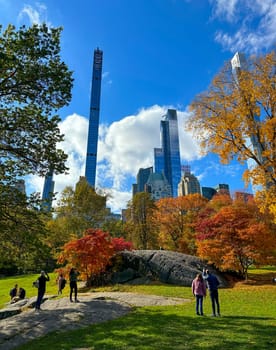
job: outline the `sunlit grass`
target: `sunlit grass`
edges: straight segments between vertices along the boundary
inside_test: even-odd
[[[227,288],[219,290],[222,317],[211,318],[211,304],[208,296],[204,301],[204,307],[205,317],[195,316],[195,305],[190,287],[183,287],[168,285],[148,285],[134,286],[118,285],[102,289],[98,288],[93,290],[120,291],[176,297],[190,298],[190,302],[183,303],[183,305],[134,308],[132,312],[125,316],[115,320],[64,333],[60,331],[49,334],[18,348],[18,350],[44,350],[55,349],[64,350],[78,348],[94,350],[157,350],[208,349],[214,350],[227,349],[244,349],[263,350],[276,348],[275,332],[276,326],[276,285],[271,283],[254,285],[245,282],[236,284],[233,288]],[[252,277],[260,275],[265,276],[257,271],[250,270]],[[265,273],[271,273],[271,270],[265,270]],[[273,268],[272,273],[276,272]]]
[[[3,308],[10,300],[9,293],[16,283],[19,287],[23,287],[26,291],[26,297],[29,298],[37,295],[37,288],[33,287],[32,284],[39,276],[39,274],[32,274],[28,275],[22,275],[10,277],[0,278],[0,308]],[[46,293],[52,295],[57,294],[57,288],[56,279],[57,275],[54,273],[49,273],[50,281],[46,285]]]

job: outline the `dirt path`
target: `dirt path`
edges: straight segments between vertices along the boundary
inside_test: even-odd
[[[40,337],[50,332],[58,330],[64,331],[79,328],[93,324],[102,322],[120,317],[130,312],[133,306],[173,305],[185,303],[188,299],[176,298],[169,298],[151,295],[145,295],[133,293],[109,292],[103,292],[101,293],[95,293],[79,294],[79,303],[71,303],[68,298],[54,299],[49,299],[42,304],[42,311],[37,311],[30,309],[24,311],[19,314],[0,321],[0,350],[10,350],[33,339]]]

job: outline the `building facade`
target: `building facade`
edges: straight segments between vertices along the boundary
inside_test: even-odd
[[[162,198],[166,198],[170,197],[171,193],[171,188],[164,174],[160,173],[151,173],[148,179],[145,187],[145,191],[149,193],[150,193],[152,199],[157,201],[158,200]]]
[[[153,167],[148,167],[150,168],[140,168],[137,175],[137,192],[144,192],[145,190],[145,186],[150,175],[151,174],[153,173]]]
[[[43,209],[47,211],[51,211],[54,192],[54,187],[55,183],[53,180],[53,171],[49,171],[49,172],[46,176],[44,181],[44,185],[42,195]]]
[[[95,189],[96,173],[97,154],[98,138],[99,119],[100,113],[100,104],[101,88],[102,72],[103,52],[97,48],[94,52],[92,83],[91,91],[90,108],[89,124],[87,146],[86,165],[85,172],[85,176],[88,183]]]
[[[181,168],[180,153],[179,140],[178,127],[177,114],[176,110],[172,109],[168,109],[167,114],[163,118],[160,124],[161,148],[154,148],[154,155],[155,173],[163,173],[169,184],[171,188],[171,197],[177,197],[178,185],[180,181],[181,177]]]
[[[230,195],[230,191],[229,186],[228,184],[218,184],[215,188],[216,192],[219,194],[225,194]]]
[[[201,188],[202,196],[209,200],[211,200],[213,197],[217,192],[214,188],[210,187],[203,187]]]
[[[200,184],[196,176],[190,172],[190,168],[186,166],[184,172],[178,185],[178,196],[183,196],[196,193],[201,194],[201,191]]]
[[[233,57],[231,61],[232,71],[236,81],[238,85],[239,83],[239,77],[240,73],[242,70],[246,70],[247,63],[244,54],[237,52]],[[262,146],[260,142],[258,140],[255,134],[253,134],[249,137],[247,137],[246,142],[246,146],[252,150],[253,150],[255,156],[258,160],[258,162],[262,164],[264,163],[264,159],[262,153]],[[256,162],[252,159],[251,158],[247,160],[247,166],[250,171],[256,167]],[[253,185],[252,184],[252,189],[254,193],[261,188]],[[260,119],[257,115],[253,117],[256,123],[258,123]]]

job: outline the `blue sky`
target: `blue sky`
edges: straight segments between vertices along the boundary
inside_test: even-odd
[[[69,174],[55,177],[55,190],[60,193],[67,185],[74,186],[80,175],[84,175],[92,70],[93,51],[98,47],[104,51],[97,177],[96,186],[102,189],[108,189],[112,196],[108,204],[114,212],[119,212],[131,197],[131,185],[135,180],[139,168],[153,166],[153,147],[160,147],[159,130],[160,120],[168,108],[175,108],[178,112],[182,163],[190,165],[193,173],[199,178],[201,186],[215,187],[219,183],[228,183],[232,192],[246,189],[242,179],[243,166],[234,162],[226,166],[219,163],[218,159],[215,155],[201,156],[195,138],[183,129],[189,114],[188,107],[196,95],[206,89],[214,76],[226,61],[232,58],[236,51],[241,51],[248,55],[269,52],[276,40],[276,0],[96,0],[81,0],[77,1],[53,0],[42,1],[0,0],[0,22],[5,28],[10,22],[16,26],[45,22],[54,27],[62,26],[61,49],[62,58],[74,73],[73,97],[69,106],[60,110],[61,122],[60,127],[65,136],[65,141],[60,145],[68,155]],[[28,191],[42,191],[43,179],[31,175],[26,182]]]

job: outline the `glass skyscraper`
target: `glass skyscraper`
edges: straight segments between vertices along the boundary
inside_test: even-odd
[[[96,170],[97,157],[98,135],[99,120],[100,108],[101,84],[102,74],[102,70],[103,52],[97,48],[94,52],[93,70],[92,79],[91,95],[90,104],[90,110],[89,125],[87,147],[86,165],[85,172],[85,176],[87,181],[91,186],[95,188]]]
[[[55,184],[53,180],[53,171],[49,171],[45,178],[44,183],[44,185],[42,195],[43,206],[44,210],[49,211],[51,211],[52,206],[52,202],[54,193],[54,184]]]
[[[181,177],[181,170],[180,151],[179,142],[178,127],[177,114],[176,110],[172,109],[168,109],[167,113],[161,121],[160,126],[161,144],[162,148],[154,148],[154,154],[155,172],[164,174],[171,187],[172,193],[172,197],[177,197],[178,187]]]

